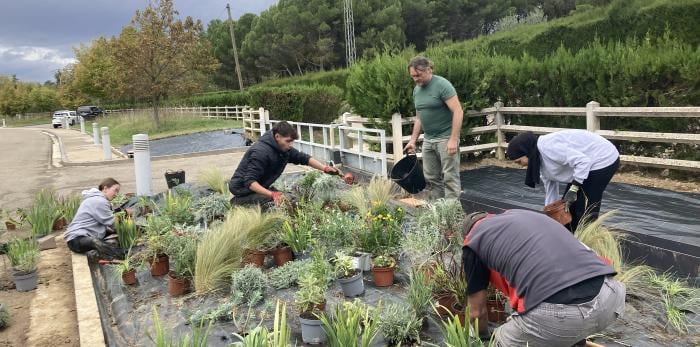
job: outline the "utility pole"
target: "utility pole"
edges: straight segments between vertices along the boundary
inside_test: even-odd
[[[243,91],[244,88],[242,80],[241,74],[238,57],[237,49],[233,27],[233,21],[231,16],[230,7],[228,3],[226,7],[228,14],[229,23],[228,24],[233,47],[235,66],[236,71],[240,90]]]

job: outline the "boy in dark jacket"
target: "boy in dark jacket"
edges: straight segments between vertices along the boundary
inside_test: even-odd
[[[283,121],[274,125],[271,131],[267,132],[255,143],[248,149],[230,181],[229,188],[234,196],[231,201],[232,205],[266,204],[273,201],[278,204],[283,198],[283,193],[275,190],[271,186],[280,176],[288,163],[299,165],[307,165],[329,174],[340,174],[335,167],[325,165],[308,155],[293,148],[293,142],[299,137],[295,129],[288,123]]]

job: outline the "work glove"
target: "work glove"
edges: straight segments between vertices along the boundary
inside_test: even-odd
[[[274,204],[279,204],[284,199],[284,195],[283,192],[273,191],[271,194],[272,201],[276,203]]]
[[[563,201],[564,200],[566,204],[566,211],[568,211],[571,205],[572,205],[576,202],[579,189],[580,189],[580,185],[577,181],[573,181],[569,189],[566,193],[565,193]]]
[[[323,167],[322,171],[327,174],[332,175],[340,175],[340,171],[336,168],[332,166],[328,166],[328,165]]]

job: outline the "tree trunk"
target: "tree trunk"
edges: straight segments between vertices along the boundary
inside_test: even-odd
[[[160,129],[159,107],[159,96],[155,95],[152,99],[153,112],[156,129]]]

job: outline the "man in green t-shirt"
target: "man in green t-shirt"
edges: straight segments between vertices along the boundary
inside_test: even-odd
[[[414,102],[416,110],[416,118],[411,137],[404,150],[408,152],[416,152],[416,144],[422,128],[424,135],[422,153],[424,174],[431,191],[431,198],[459,198],[461,191],[461,186],[459,173],[460,165],[459,140],[463,117],[463,111],[454,87],[448,80],[432,73],[433,63],[425,57],[417,56],[408,63],[408,70],[416,85],[413,92]]]

